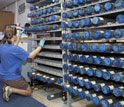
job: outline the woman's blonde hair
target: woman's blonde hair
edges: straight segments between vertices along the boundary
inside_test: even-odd
[[[3,37],[2,42],[3,44],[7,42],[8,44],[12,44],[11,38],[12,39],[15,34],[16,36],[17,31],[16,28],[8,27],[10,28],[6,28],[4,34],[4,39]]]

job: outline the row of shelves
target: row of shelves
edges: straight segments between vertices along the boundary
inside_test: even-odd
[[[32,17],[32,19],[42,18],[47,17],[53,15],[61,14],[61,11],[57,11],[59,12],[55,12],[44,15],[40,16]]]
[[[62,70],[50,67],[42,65],[39,66],[39,65],[35,66],[34,65],[33,69],[46,73],[57,76],[62,77],[63,77],[62,72]]]
[[[124,12],[124,8],[120,8],[122,9],[118,9],[104,12],[97,14],[89,15],[77,18],[71,19],[68,20],[75,21],[73,20],[78,20],[89,17],[89,18],[92,17],[105,16],[105,15],[114,14],[121,12]]]
[[[62,68],[62,61],[51,60],[49,59],[42,58],[38,58],[33,61],[36,63],[42,64],[55,67]]]
[[[62,59],[62,54],[61,53],[53,52],[42,52],[38,54],[38,56],[47,57],[53,58]]]
[[[66,9],[65,12],[74,10],[86,7],[94,5],[103,3],[111,1],[112,0],[97,0],[99,1],[88,4],[76,7],[75,7],[71,9]]]

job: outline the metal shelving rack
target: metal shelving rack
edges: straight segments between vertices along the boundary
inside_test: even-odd
[[[124,23],[113,23],[109,24],[94,26],[86,27],[80,28],[82,27],[76,28],[66,28],[65,32],[62,33],[82,32],[83,32],[87,30],[89,31],[93,29],[96,29],[94,30],[99,29],[97,30],[102,29],[106,29],[110,28],[113,29],[118,27],[123,29],[124,25]],[[67,25],[68,21],[73,21],[78,20],[89,17],[90,18],[97,16],[98,17],[103,17],[109,15],[113,15],[124,12],[124,9],[122,8],[118,8],[120,9],[113,9],[109,11],[106,11],[102,13],[95,13],[91,15],[90,15],[75,17],[68,19],[70,18],[66,18],[62,19],[66,22]],[[118,39],[120,38],[116,39],[114,39],[114,41],[110,39],[106,40],[107,39],[99,40],[76,40],[74,41],[70,39],[71,40],[67,39],[69,40],[62,39],[62,43],[72,43],[70,42],[77,43],[124,43],[124,42],[123,38]],[[84,4],[85,5],[80,5],[76,7],[70,8],[72,9],[68,8],[64,9],[63,13],[64,12],[72,11],[78,9],[79,9],[83,7],[92,6],[99,3],[100,4],[110,1],[112,0],[98,0],[98,1],[91,3],[90,3],[86,5]],[[67,97],[68,99],[67,103],[68,107],[71,107],[72,101],[72,96],[67,90]],[[73,52],[74,53],[76,52],[71,51],[67,49],[63,49],[63,55],[64,53],[68,54]],[[73,63],[68,60],[64,60],[63,58],[63,64],[70,64]],[[64,84],[65,86],[69,85],[69,82],[68,81],[64,79]],[[63,74],[69,74],[68,68],[67,70],[65,70],[63,69]],[[119,53],[110,52],[106,52],[108,53],[112,55],[112,54],[116,55],[119,54]],[[65,0],[66,3],[69,0]],[[100,52],[96,53],[100,55]],[[120,54],[123,54],[123,52],[119,52],[121,53]],[[80,52],[82,55],[83,53],[82,51],[82,53]],[[79,52],[78,50],[77,53]],[[75,62],[74,64],[76,64]],[[90,78],[89,76],[88,78]],[[77,64],[78,66],[78,63]]]
[[[32,42],[33,51],[38,45],[39,41],[40,41],[42,36],[39,35],[51,35],[51,36],[46,38],[46,41],[44,46],[42,50],[33,61],[32,68],[33,73],[35,71],[39,71],[41,73],[45,73],[47,76],[47,74],[52,76],[54,76],[52,77],[57,76],[57,77],[62,79],[63,78],[62,65],[62,50],[61,50],[59,45],[61,42],[62,41],[61,34],[62,29],[60,28],[56,30],[41,31],[39,32],[30,32],[33,33],[33,42],[32,40],[33,44]],[[46,9],[50,7],[57,6],[59,6],[60,8],[60,10],[56,12],[48,13],[40,16],[32,17],[31,16],[31,20],[33,20],[39,18],[44,18],[48,17],[52,15],[57,15],[61,16],[61,14],[62,6],[61,5],[63,0],[59,0],[59,2],[51,3],[51,1],[49,0],[50,1],[44,0],[40,0],[37,2],[30,5],[40,6],[39,7],[39,8],[30,12],[30,13],[35,12],[37,12],[42,9]],[[59,21],[46,22],[39,24],[33,24],[37,26],[41,25],[45,25],[46,23],[46,25],[59,24],[59,26],[61,22],[61,18]]]

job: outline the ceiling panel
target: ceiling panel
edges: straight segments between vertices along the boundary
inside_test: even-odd
[[[0,9],[1,9],[14,2],[18,0],[0,0]]]

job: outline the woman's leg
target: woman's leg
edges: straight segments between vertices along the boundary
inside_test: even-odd
[[[26,96],[30,96],[32,92],[32,90],[30,86],[28,84],[28,88],[25,90],[15,88],[11,87],[12,93],[18,94]]]

